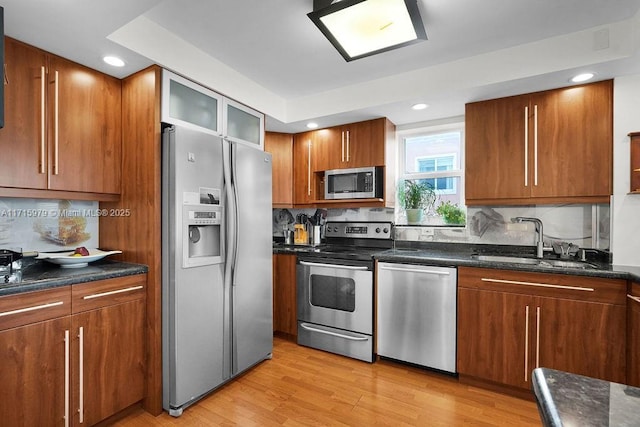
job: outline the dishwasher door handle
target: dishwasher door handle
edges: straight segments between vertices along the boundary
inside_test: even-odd
[[[367,341],[370,337],[362,336],[353,336],[347,335],[325,330],[312,327],[305,323],[299,323],[302,328],[311,332],[315,332],[333,336],[353,341]]]
[[[380,266],[379,268],[382,270],[416,273],[431,274],[447,276],[451,273],[447,271],[429,270],[413,268],[387,267],[389,266]]]

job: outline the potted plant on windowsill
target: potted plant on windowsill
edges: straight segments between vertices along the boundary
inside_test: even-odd
[[[421,224],[424,212],[432,209],[437,199],[437,195],[432,186],[425,182],[418,180],[404,180],[398,190],[399,204],[406,212],[408,224]]]
[[[455,225],[464,225],[466,222],[466,215],[465,211],[456,204],[452,204],[449,200],[440,203],[436,209],[436,213],[441,216],[446,224]]]

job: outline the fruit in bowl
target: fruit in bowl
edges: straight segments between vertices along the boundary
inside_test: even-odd
[[[82,246],[83,247],[77,247],[74,252],[71,256],[76,257],[87,256],[91,255],[90,254],[86,247]]]

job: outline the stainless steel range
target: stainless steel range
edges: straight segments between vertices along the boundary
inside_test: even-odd
[[[325,231],[326,243],[313,251],[298,256],[297,271],[298,344],[315,348],[370,362],[374,362],[373,343],[373,333],[374,267],[373,254],[392,247],[393,224],[389,222],[327,222]]]

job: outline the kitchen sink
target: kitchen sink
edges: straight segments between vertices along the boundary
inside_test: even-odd
[[[593,269],[599,268],[595,265],[585,262],[577,261],[563,260],[544,259],[540,261],[539,265],[543,266],[547,266],[549,265],[553,267],[566,268]]]
[[[494,255],[473,255],[472,257],[480,261],[512,263],[534,265],[538,265],[541,261],[540,259],[521,257],[514,256]]]
[[[501,255],[472,255],[473,258],[479,261],[498,262],[510,263],[514,264],[537,265],[543,267],[567,268],[582,269],[599,269],[596,265],[586,262],[567,260],[530,258],[517,256]]]

